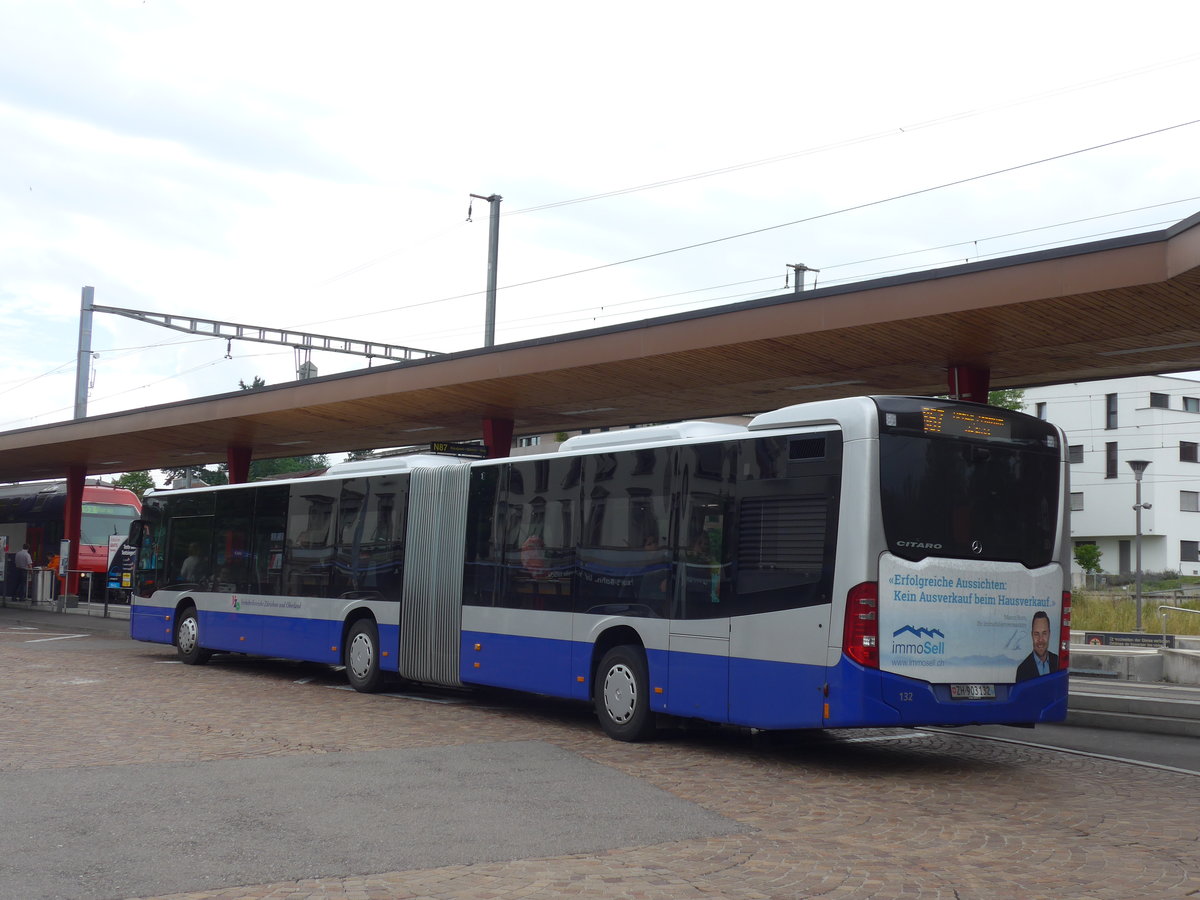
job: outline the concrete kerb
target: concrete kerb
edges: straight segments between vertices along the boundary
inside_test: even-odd
[[[1200,685],[1200,650],[1194,649],[1182,649],[1178,647],[1174,649],[1165,649],[1160,652],[1163,660],[1163,680],[1169,683],[1177,684]]]
[[[1119,680],[1151,683],[1163,680],[1164,657],[1158,648],[1137,648],[1078,645],[1071,648],[1071,670],[1092,675],[1114,677]]]
[[[1200,687],[1159,683],[1151,684],[1128,681],[1103,681],[1099,679],[1072,678],[1071,683],[1067,724],[1138,732],[1200,737]]]

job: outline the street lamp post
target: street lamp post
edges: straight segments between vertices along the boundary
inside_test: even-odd
[[[1136,615],[1135,632],[1143,632],[1142,616],[1142,510],[1151,508],[1152,504],[1142,502],[1141,493],[1143,473],[1151,462],[1144,460],[1127,460],[1127,463],[1134,472],[1135,480],[1135,503],[1133,507],[1135,514],[1135,555],[1136,559],[1135,584],[1135,593]]]

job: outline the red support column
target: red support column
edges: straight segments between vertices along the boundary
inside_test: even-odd
[[[990,369],[981,367],[966,365],[951,365],[947,371],[949,394],[951,398],[987,404],[990,386]]]
[[[492,418],[486,418],[482,421],[484,441],[487,448],[487,458],[505,458],[510,456],[514,423],[512,419]]]
[[[230,484],[243,484],[247,482],[251,458],[251,448],[243,446],[231,446],[227,447],[228,478]]]
[[[86,474],[86,468],[82,466],[68,466],[66,482],[66,500],[64,514],[64,539],[70,541],[70,546],[67,564],[66,595],[79,596],[79,552],[80,546],[82,498]],[[102,575],[102,590],[107,590],[107,578]],[[46,548],[48,552],[57,552],[57,548]]]

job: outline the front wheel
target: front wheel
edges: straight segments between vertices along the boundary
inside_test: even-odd
[[[177,619],[175,633],[175,642],[180,660],[184,663],[190,665],[203,665],[211,658],[212,652],[201,648],[199,641],[199,632],[198,615],[195,607],[189,606],[180,613]]]
[[[352,625],[347,637],[345,652],[345,661],[347,677],[350,684],[357,691],[369,693],[377,690],[382,682],[383,674],[380,664],[378,629],[375,622],[370,619],[360,619]]]
[[[595,677],[593,695],[595,709],[603,730],[613,739],[629,742],[643,741],[655,733],[655,720],[649,706],[648,671],[644,651],[639,647],[624,645],[610,649],[604,656]]]

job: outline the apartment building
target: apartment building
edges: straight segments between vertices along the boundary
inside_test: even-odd
[[[1146,462],[1141,485],[1142,570],[1147,572],[1176,571],[1189,575],[1200,574],[1200,381],[1170,376],[1142,376],[1026,389],[1024,411],[1059,425],[1066,433],[1069,452],[1073,542],[1097,544],[1102,553],[1101,566],[1106,573],[1127,574],[1135,571],[1137,483],[1131,461]]]

